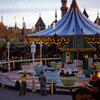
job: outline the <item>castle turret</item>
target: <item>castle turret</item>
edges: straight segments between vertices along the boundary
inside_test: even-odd
[[[23,27],[21,33],[22,36],[26,36],[24,35],[28,34],[26,29],[26,25],[23,17],[23,24],[22,22]]]
[[[67,0],[61,0],[62,5],[61,10],[61,17],[63,17],[67,11],[68,9],[67,5],[66,7],[67,3]]]
[[[96,23],[98,25],[100,25],[100,23],[99,12],[97,12],[97,17],[95,21],[93,22]]]
[[[55,24],[57,21],[57,9],[55,9]]]
[[[89,16],[87,13],[86,9],[84,8],[83,14],[88,18]]]
[[[3,15],[1,15],[1,21],[3,24]]]
[[[36,24],[35,23],[35,28],[36,32],[38,32],[45,29],[46,26],[43,21],[41,17],[41,13],[39,17],[39,18]]]
[[[17,29],[17,25],[16,18],[15,16],[15,31]]]

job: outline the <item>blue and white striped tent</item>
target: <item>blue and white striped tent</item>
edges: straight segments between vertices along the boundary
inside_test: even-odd
[[[71,5],[68,11],[61,20],[60,20],[56,23],[56,27],[54,30],[53,26],[51,26],[48,28],[42,31],[36,33],[28,34],[28,36],[53,36],[55,33],[59,36],[71,35],[75,34],[88,35],[96,34],[96,33],[100,34],[100,26],[97,25],[91,21],[86,17],[84,15],[80,10],[76,2],[76,0],[73,0]]]

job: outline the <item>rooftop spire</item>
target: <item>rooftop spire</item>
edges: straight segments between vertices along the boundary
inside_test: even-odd
[[[97,17],[96,24],[99,25],[99,12],[97,12]]]
[[[57,9],[55,9],[55,22],[57,22]]]
[[[24,22],[24,18],[22,18],[23,23]]]
[[[67,11],[68,9],[67,4],[67,0],[61,0],[62,5],[61,10],[61,17],[63,17]]]
[[[3,15],[1,15],[1,21],[3,24]]]
[[[87,13],[85,7],[83,13],[87,18],[89,17]]]
[[[17,28],[16,16],[15,17],[15,28]]]
[[[26,24],[25,23],[24,18],[22,18],[23,22],[23,28],[26,28]]]
[[[41,13],[39,13],[39,17],[41,17]]]
[[[99,19],[99,12],[97,12],[97,16]]]
[[[70,10],[75,10],[73,11],[77,10],[80,11],[78,6],[76,0],[73,0],[71,6],[70,5]]]
[[[23,27],[21,33],[21,35],[26,35],[27,34],[25,21],[24,22],[24,18],[22,18],[23,23]]]
[[[99,12],[97,12],[97,17],[95,21],[93,22],[96,23],[98,25],[100,25],[100,23]]]

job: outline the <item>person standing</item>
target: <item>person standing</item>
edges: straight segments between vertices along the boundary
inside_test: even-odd
[[[94,58],[93,60],[96,64],[97,60],[97,54],[94,54],[93,58]]]
[[[43,71],[41,71],[39,78],[40,83],[40,87],[41,95],[46,95],[46,78]]]
[[[87,54],[84,56],[85,60],[85,67],[88,68],[88,54]]]
[[[21,81],[20,94],[19,93],[20,97],[22,94],[25,95],[26,95],[26,91],[27,83],[27,79],[26,72],[23,72],[25,73],[21,76],[21,80],[23,81]]]

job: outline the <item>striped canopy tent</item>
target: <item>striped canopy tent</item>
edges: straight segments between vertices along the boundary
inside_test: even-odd
[[[61,20],[60,20],[56,23],[56,27],[54,28],[53,29],[53,25],[46,29],[42,31],[36,33],[28,34],[27,36],[31,37],[34,36],[53,36],[55,33],[59,36],[71,35],[75,34],[78,35],[76,34],[81,35],[79,34],[84,35],[92,35],[97,33],[100,34],[100,26],[97,25],[91,21],[85,16],[84,15],[80,10],[76,2],[76,0],[73,0],[71,5],[68,11]]]

